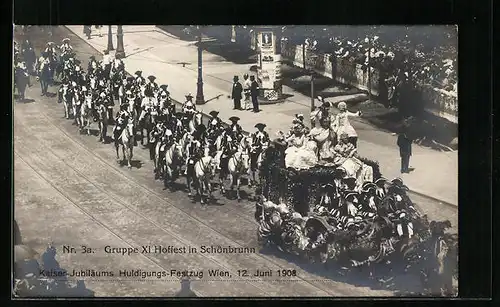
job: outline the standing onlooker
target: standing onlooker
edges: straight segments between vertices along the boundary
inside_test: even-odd
[[[83,29],[83,33],[87,36],[87,39],[91,39],[91,34],[92,30],[91,29],[91,25],[84,25]]]
[[[250,107],[251,87],[251,82],[248,74],[245,74],[243,78],[244,78],[244,85],[243,83],[244,91],[244,110],[248,110],[252,109]]]
[[[102,25],[95,25],[95,27],[98,33],[99,37],[102,37]]]
[[[107,79],[108,77],[109,79],[111,69],[112,59],[111,55],[110,55],[108,50],[104,50],[104,53],[102,61],[103,68],[104,72],[103,72]]]
[[[251,86],[250,93],[253,106],[253,112],[259,112],[258,96],[259,86],[256,80],[254,75],[250,76]]]
[[[397,141],[397,144],[399,148],[401,160],[401,173],[409,173],[409,160],[412,153],[412,141],[407,135],[405,131],[407,129],[405,129],[400,133],[399,133]]]
[[[234,108],[232,109],[236,109],[241,110],[241,103],[243,88],[239,80],[238,76],[234,76],[233,79],[234,82],[233,85],[232,93],[231,98],[232,98],[234,103]]]

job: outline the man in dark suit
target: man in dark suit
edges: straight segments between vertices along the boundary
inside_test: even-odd
[[[409,160],[412,153],[412,141],[407,135],[405,131],[403,131],[398,135],[397,144],[398,146],[400,151],[401,163],[401,173],[409,173]]]
[[[239,81],[239,80],[238,76],[234,76],[233,81],[234,81],[232,90],[231,99],[232,97],[234,104],[234,108],[232,109],[236,109],[240,110],[241,109],[241,105],[242,93],[243,89],[242,85]]]
[[[255,81],[255,76],[251,75],[250,78],[251,84],[250,93],[253,106],[253,112],[259,112],[258,96],[259,86],[256,80]]]

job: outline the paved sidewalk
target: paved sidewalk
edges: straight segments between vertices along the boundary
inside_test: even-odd
[[[361,120],[356,120],[353,124],[359,135],[359,151],[361,155],[379,162],[382,174],[389,179],[401,177],[413,192],[427,196],[458,206],[458,152],[441,152],[415,145],[410,163],[415,169],[411,174],[400,174],[399,152],[396,145],[396,136],[377,129]],[[188,93],[196,94],[197,70],[197,49],[194,42],[186,42],[153,26],[124,26],[124,45],[126,56],[124,62],[128,72],[132,73],[141,69],[144,76],[156,75],[158,84],[168,84],[172,98],[181,102],[185,100],[184,96]],[[196,107],[205,114],[213,110],[219,111],[222,119],[227,121],[230,116],[239,116],[241,125],[245,131],[255,131],[254,125],[258,122],[266,123],[268,131],[273,138],[279,130],[286,131],[291,125],[295,113],[303,113],[307,118],[309,114],[310,98],[288,87],[283,88],[284,93],[293,95],[282,103],[261,106],[261,113],[232,110],[232,102],[229,98],[233,75],[241,76],[245,73],[253,74],[249,70],[250,65],[228,62],[222,57],[203,51],[203,70],[205,105]],[[99,51],[103,52],[107,45],[107,34],[102,37],[94,36],[88,41],[82,32],[83,26],[65,26],[77,36],[82,38]],[[352,98],[352,96],[331,97],[329,101],[336,102]],[[116,47],[116,30],[114,26],[114,47]]]

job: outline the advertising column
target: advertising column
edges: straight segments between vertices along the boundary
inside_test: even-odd
[[[272,31],[263,31],[258,34],[259,39],[260,53],[259,59],[260,63],[259,67],[258,76],[262,83],[261,87],[263,90],[263,98],[273,102],[281,98],[281,59],[280,55],[276,55],[276,37]]]

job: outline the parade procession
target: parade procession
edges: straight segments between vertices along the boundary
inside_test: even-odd
[[[15,90],[24,100],[26,88],[33,86],[29,76],[34,75],[41,88],[41,96],[48,97],[81,136],[107,145],[119,164],[131,174],[139,170],[133,159],[140,152],[146,152],[153,167],[150,180],[162,186],[165,195],[176,193],[182,188],[197,207],[191,210],[202,210],[225,198],[239,202],[249,200],[255,204],[255,234],[260,248],[272,248],[307,262],[323,265],[327,271],[333,267],[370,271],[377,266],[391,267],[393,263],[403,263],[405,273],[418,275],[426,291],[435,292],[436,286],[431,285],[441,269],[429,268],[429,262],[444,268],[458,252],[457,237],[445,231],[452,226],[449,221],[433,221],[414,204],[409,194],[410,189],[400,177],[386,179],[380,169],[379,163],[369,158],[370,154],[359,150],[357,133],[351,122],[354,118],[364,116],[361,111],[351,112],[345,102],[332,104],[327,97],[315,96],[318,106],[308,114],[297,113],[287,127],[273,135],[267,132],[265,120],[254,125],[254,131],[245,132],[239,123],[244,115],[239,111],[229,118],[221,117],[217,108],[200,110],[191,93],[185,93],[185,101],[177,102],[171,96],[171,89],[145,70],[129,71],[123,60],[113,56],[106,50],[101,58],[86,55],[88,64],[85,68],[81,56],[72,46],[72,40],[65,38],[60,42],[47,42],[43,51],[37,58],[29,40],[14,45]],[[442,295],[451,295],[451,287],[448,282],[446,286],[438,285]],[[56,94],[50,94],[49,87],[56,85]],[[456,280],[458,272],[456,267],[453,275]]]

